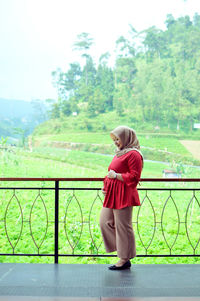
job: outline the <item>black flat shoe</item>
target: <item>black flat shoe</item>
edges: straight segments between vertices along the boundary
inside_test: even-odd
[[[119,266],[119,267],[114,265],[109,267],[109,270],[120,270],[129,269],[131,267],[131,263],[129,259],[128,261],[121,266]]]

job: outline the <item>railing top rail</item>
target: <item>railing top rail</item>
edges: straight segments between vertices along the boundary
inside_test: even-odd
[[[88,177],[80,178],[35,178],[17,177],[13,178],[9,177],[3,177],[5,178],[0,178],[0,181],[42,181],[65,181],[93,181],[93,182],[98,181],[102,181],[105,179],[101,177],[97,178],[86,178]],[[140,182],[200,182],[200,178],[142,178],[141,177]]]

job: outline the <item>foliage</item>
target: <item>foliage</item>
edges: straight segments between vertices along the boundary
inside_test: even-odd
[[[128,38],[121,36],[116,42],[116,58],[114,68],[109,67],[109,53],[102,54],[96,67],[94,61],[89,52],[94,42],[88,33],[83,33],[77,36],[77,40],[74,44],[74,50],[79,51],[86,62],[81,66],[78,62],[71,63],[68,71],[64,72],[59,69],[53,73],[54,81],[58,91],[58,96],[60,100],[52,106],[52,111],[51,118],[59,118],[61,113],[68,116],[75,110],[79,113],[87,113],[89,118],[111,111],[116,111],[119,117],[127,116],[128,112],[134,115],[134,119],[139,123],[151,123],[153,126],[166,127],[179,130],[192,131],[194,122],[200,122],[200,116],[199,112],[200,100],[199,84],[200,78],[200,63],[199,59],[200,53],[200,16],[196,13],[192,21],[186,16],[175,19],[172,15],[168,15],[165,22],[166,26],[166,30],[161,30],[155,27],[149,28],[141,32],[137,32],[130,24],[130,35]]]

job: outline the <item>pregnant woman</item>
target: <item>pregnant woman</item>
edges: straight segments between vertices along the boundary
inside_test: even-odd
[[[132,224],[132,214],[133,206],[140,206],[140,202],[138,192],[136,187],[140,179],[143,163],[143,157],[140,151],[140,145],[134,130],[126,126],[119,126],[109,134],[117,147],[116,154],[108,168],[108,173],[104,180],[104,186],[102,191],[105,196],[102,210],[100,216],[100,227],[106,251],[111,252],[117,251],[117,255],[120,259],[116,264],[109,267],[110,270],[123,270],[131,267],[130,259],[136,257],[136,250],[135,239]]]

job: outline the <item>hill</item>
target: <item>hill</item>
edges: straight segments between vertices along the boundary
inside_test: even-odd
[[[166,129],[160,130],[154,129],[151,124],[138,124],[131,122],[131,116],[119,117],[115,112],[113,112],[102,114],[94,118],[87,119],[85,115],[65,117],[61,119],[51,119],[38,126],[33,133],[32,138],[34,147],[50,147],[68,149],[75,149],[81,151],[85,151],[108,154],[113,154],[114,150],[109,134],[112,129],[119,125],[128,125],[136,130],[145,159],[149,160],[169,162],[174,162],[196,165],[200,165],[198,160],[196,160],[188,150],[183,145],[180,140],[191,139],[191,135],[186,135],[182,133],[172,132]],[[193,139],[198,139],[198,135],[192,135]]]
[[[3,119],[23,118],[30,116],[34,114],[34,110],[32,105],[31,102],[26,101],[22,100],[16,100],[6,99],[0,98],[0,118]]]
[[[13,100],[0,98],[0,136],[6,137],[9,136],[14,137],[16,136],[14,128],[20,128],[27,135],[31,133],[37,124],[46,120],[46,108],[44,104],[39,100],[35,100],[31,102],[26,101],[22,100]]]

